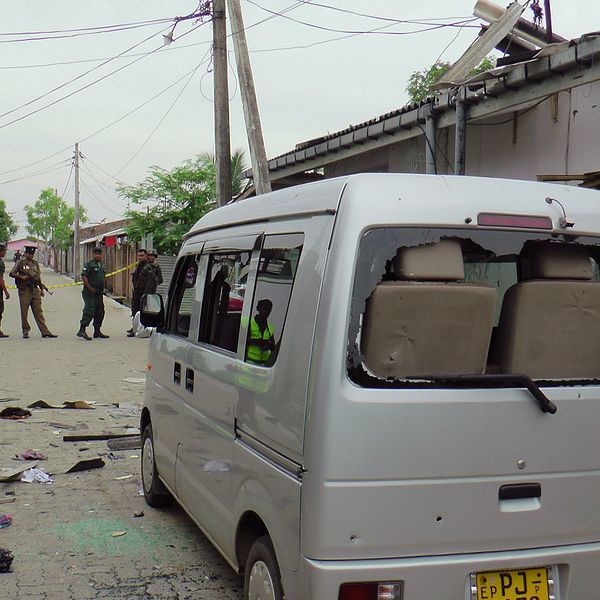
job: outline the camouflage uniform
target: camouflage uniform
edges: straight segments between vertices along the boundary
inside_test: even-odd
[[[0,288],[0,325],[1,325],[2,316],[4,311],[4,293],[3,289]],[[1,257],[0,260],[0,279],[3,279],[5,271],[5,265]],[[0,336],[2,336],[3,335],[0,327]]]
[[[28,322],[28,313],[30,306],[37,325],[43,337],[54,337],[48,328],[43,314],[40,285],[41,283],[41,273],[38,261],[25,258],[18,261],[11,272],[11,276],[18,275],[29,275],[28,281],[16,278],[15,282],[18,290],[20,307],[23,337],[27,337],[31,328]]]

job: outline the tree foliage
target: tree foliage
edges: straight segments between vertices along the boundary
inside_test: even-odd
[[[133,221],[127,229],[127,235],[136,242],[148,235],[152,235],[155,249],[161,253],[175,254],[179,249],[183,236],[199,218],[216,207],[216,170],[213,156],[205,153],[193,160],[188,160],[170,170],[155,166],[149,168],[149,174],[142,182],[132,186],[119,186],[117,190],[119,195],[135,206],[148,203],[146,210],[132,209],[125,215]],[[232,187],[234,196],[241,192],[242,174],[245,168],[243,152],[236,152],[232,157]]]
[[[18,227],[14,222],[11,216],[6,209],[6,202],[0,198],[0,242],[6,243],[11,239],[13,235],[17,233]]]
[[[29,235],[35,236],[35,238],[41,240],[57,249],[67,249],[71,244],[75,214],[75,209],[71,207],[50,188],[42,190],[37,201],[33,206],[27,205],[25,209],[27,217],[27,224],[26,229]],[[85,207],[80,206],[80,222],[85,223],[87,219]]]
[[[434,94],[432,88],[433,84],[445,74],[452,67],[451,63],[438,61],[429,67],[420,71],[416,71],[410,76],[405,90],[409,97],[411,102],[418,102]],[[468,74],[472,76],[491,69],[495,67],[495,60],[489,56],[484,58],[478,66]]]

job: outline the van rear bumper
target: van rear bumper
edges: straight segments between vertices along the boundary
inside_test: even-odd
[[[470,600],[470,574],[476,572],[556,565],[558,574],[556,581],[557,600],[578,600],[597,597],[600,580],[600,543],[583,544],[522,551],[510,551],[398,559],[335,561],[331,560],[321,561],[302,557],[297,581],[298,599],[316,599],[338,600],[340,584],[350,582],[404,582],[404,600],[431,600],[438,597],[447,600]]]

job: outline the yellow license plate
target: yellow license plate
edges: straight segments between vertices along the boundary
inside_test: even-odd
[[[548,568],[537,568],[506,571],[476,573],[477,600],[550,600],[548,585]]]

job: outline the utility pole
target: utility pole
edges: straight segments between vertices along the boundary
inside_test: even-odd
[[[74,281],[80,281],[80,264],[79,241],[80,211],[80,185],[79,160],[80,156],[78,143],[75,143],[75,150],[74,164],[75,170],[75,206],[74,229],[74,242],[73,259]]]
[[[545,11],[546,21],[547,43],[549,44],[553,43],[552,17],[551,12],[551,7],[550,0],[545,0]]]
[[[232,189],[230,139],[228,76],[228,60],[227,53],[225,0],[213,0],[213,49],[214,71],[214,114],[215,136],[215,152],[217,195],[217,200],[220,207],[231,201]]]
[[[271,191],[268,165],[258,106],[246,38],[242,12],[239,0],[227,0],[236,60],[238,75],[249,146],[254,181],[257,194],[263,194]]]

